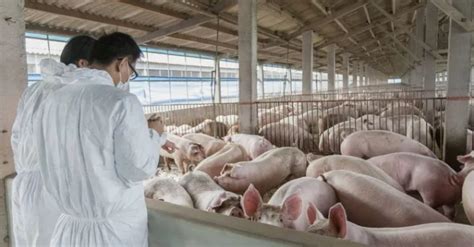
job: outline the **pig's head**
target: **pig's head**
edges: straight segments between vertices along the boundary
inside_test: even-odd
[[[313,161],[321,158],[325,156],[321,155],[317,155],[312,153],[308,153],[306,156],[307,162],[309,163]]]
[[[286,199],[281,206],[270,205],[263,203],[260,193],[251,183],[250,185],[244,194],[241,200],[241,204],[245,217],[254,221],[279,227],[292,228],[293,223],[302,213],[302,201],[299,194],[293,194]]]
[[[226,191],[223,191],[213,198],[213,199],[210,203],[207,209],[208,211],[226,215],[231,216],[243,218],[243,213],[241,209],[240,208],[240,196],[234,193]]]
[[[314,224],[308,228],[308,232],[314,233],[327,236],[345,239],[347,232],[347,219],[345,209],[341,203],[338,203],[330,208],[329,215],[328,219],[321,219],[316,220]]]
[[[457,156],[458,163],[459,162],[463,164],[462,169],[458,174],[459,177],[462,178],[462,182],[466,176],[472,171],[474,170],[474,151],[473,151],[470,153],[465,155],[459,156]]]
[[[194,162],[199,162],[205,159],[205,151],[202,145],[195,143],[191,143],[189,149],[187,150],[187,154],[186,154],[189,159],[190,160]]]

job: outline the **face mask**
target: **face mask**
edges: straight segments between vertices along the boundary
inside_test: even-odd
[[[116,86],[117,88],[127,92],[129,92],[130,88],[129,87],[129,79],[126,80],[128,81],[123,82],[121,74],[121,72],[119,72],[120,81],[118,82]],[[129,66],[127,66],[127,74],[129,74]]]

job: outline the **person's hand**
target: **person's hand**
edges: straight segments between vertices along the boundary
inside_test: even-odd
[[[173,153],[177,148],[173,142],[167,140],[165,144],[162,147],[165,151],[169,153]]]
[[[149,119],[148,122],[148,127],[155,130],[157,133],[161,135],[164,131],[165,124],[164,126],[162,119],[161,121],[161,117],[157,117],[159,118]]]

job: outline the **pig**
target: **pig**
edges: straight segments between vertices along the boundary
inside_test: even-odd
[[[407,105],[403,106],[395,106],[388,108],[379,114],[382,117],[396,116],[403,115],[416,115],[422,117],[423,115],[423,113],[417,108],[413,106]]]
[[[221,171],[226,163],[244,161],[248,160],[248,155],[244,148],[241,145],[232,143],[227,143],[224,147],[214,154],[201,161],[199,165],[194,169],[196,170],[204,172],[212,177],[219,176]]]
[[[400,152],[374,157],[367,161],[381,169],[400,184],[406,192],[415,191],[419,193],[424,203],[435,209],[444,212],[446,216],[452,219],[455,217],[454,205],[461,201],[461,197],[462,179],[460,179],[454,170],[441,160],[435,159],[414,153]]]
[[[223,139],[227,142],[231,142],[234,143],[239,144],[244,148],[249,156],[249,159],[252,160],[256,158],[267,151],[273,149],[273,145],[267,140],[264,137],[256,135],[246,134],[236,134],[231,136],[227,136]]]
[[[471,174],[468,174],[464,181],[463,187],[462,190],[462,200],[465,213],[469,221],[473,226],[474,224],[474,173],[469,173]]]
[[[381,229],[375,228],[363,227],[348,221],[344,207],[340,202],[331,208],[328,219],[316,219],[314,224],[308,228],[308,232],[343,239],[373,247],[402,247],[411,246],[422,247],[445,246],[468,247],[473,246],[474,240],[474,227],[460,224],[450,223],[432,223],[413,226],[393,228],[385,228]],[[388,212],[393,214],[397,217],[396,212]]]
[[[286,115],[270,111],[266,111],[258,113],[258,125],[260,126],[264,126],[271,123],[277,122],[286,117]]]
[[[277,148],[270,150],[251,161],[247,161],[239,162],[234,164],[230,163],[226,164],[222,170],[220,176],[215,178],[216,182],[222,187],[227,190],[241,194],[252,184],[263,194],[272,189],[282,184],[288,179],[301,177],[305,175],[306,167],[306,158],[304,153],[297,148],[289,147],[282,148]]]
[[[399,191],[379,180],[362,174],[358,174],[350,171],[337,170],[325,173],[318,178],[326,182],[333,187],[339,200],[345,207],[347,211],[349,220],[354,223],[364,226],[371,227],[396,227],[409,226],[427,223],[442,222],[450,222],[449,219],[425,204]]]
[[[159,200],[182,206],[193,208],[193,202],[190,196],[186,190],[176,181],[172,179],[168,178],[161,178],[155,177],[146,182],[144,187],[145,197],[157,200]]]
[[[165,132],[169,132],[167,133],[171,132],[177,128],[177,126],[175,125],[167,125],[169,126],[165,126]]]
[[[355,132],[361,130],[367,130],[378,129],[382,128],[382,124],[379,117],[374,115],[365,115],[361,117],[356,119],[351,119],[347,121],[337,124],[325,131],[323,133],[319,138],[319,148],[320,152],[325,153],[340,153],[340,144],[346,137]]]
[[[317,135],[316,137],[302,128],[296,126],[292,124],[285,124],[277,122],[265,125],[260,129],[258,134],[264,137],[268,140],[274,145],[278,147],[282,147],[286,146],[297,147],[303,151],[308,152],[317,150],[317,146],[314,140],[317,140]]]
[[[324,114],[323,116],[319,118],[318,123],[318,130],[320,135],[327,129],[337,124],[345,121],[348,120],[348,116],[344,114],[340,114],[335,113],[331,114]]]
[[[280,205],[290,196],[297,193],[304,201],[310,202],[317,206],[317,210],[323,214],[321,215],[327,216],[330,208],[332,206],[338,202],[337,198],[336,193],[332,187],[325,183],[315,178],[309,177],[302,177],[289,181],[277,189],[268,202],[268,204],[273,205]]]
[[[193,127],[188,129],[184,132],[182,132],[182,135],[190,133],[201,133],[203,129],[208,123],[213,122],[213,120],[209,119],[205,119],[205,120]]]
[[[314,110],[308,111],[298,116],[300,118],[304,120],[308,127],[308,131],[313,134],[317,134],[319,133],[318,124],[319,119],[323,114],[323,110],[315,109]]]
[[[347,136],[341,144],[341,154],[353,156],[361,158],[369,158],[386,154],[398,152],[409,152],[416,153],[430,157],[437,158],[435,154],[428,148],[421,143],[399,134],[382,130],[366,130],[364,131],[358,131]]]
[[[182,124],[184,125],[181,125],[170,132],[172,134],[178,135],[182,135],[188,131],[190,130],[188,129],[192,129],[192,126],[186,124]]]
[[[474,151],[471,151],[469,154],[458,156],[457,157],[458,162],[463,163],[462,170],[458,172],[459,177],[462,179],[462,183],[464,180],[471,171],[474,171]]]
[[[170,158],[174,159],[176,164],[180,170],[182,174],[186,173],[188,171],[189,165],[193,164],[197,164],[205,158],[205,152],[203,146],[197,143],[188,140],[179,136],[168,133],[167,139],[175,144],[176,150],[171,154],[160,148],[160,155],[166,158]],[[165,158],[165,163],[169,170],[171,170],[169,164]]]
[[[227,136],[229,136],[240,133],[239,129],[239,125],[234,125],[230,127],[228,131]]]
[[[200,144],[204,148],[205,156],[207,157],[211,156],[223,148],[226,144],[224,141],[205,134],[199,133],[192,133],[184,135],[182,137],[196,143]]]
[[[239,116],[237,115],[220,115],[216,117],[216,121],[224,123],[228,128],[239,123]]]
[[[316,214],[319,212],[315,207],[311,200],[315,198],[321,199],[324,197],[323,193],[318,190],[321,186],[317,187],[319,180],[313,179],[314,184],[306,183],[307,187],[301,187],[297,190],[294,191],[288,188],[287,188],[285,192],[279,193],[277,200],[267,204],[263,203],[262,198],[257,189],[251,184],[242,197],[241,204],[245,217],[251,220],[266,224],[273,225],[279,227],[294,229],[300,231],[305,231],[313,222],[317,218]],[[312,191],[306,191],[309,198],[305,198],[300,189],[315,189]],[[326,185],[328,187],[322,187],[333,193],[333,198],[335,201],[335,195],[331,187]],[[320,185],[325,185],[324,183],[320,183]],[[320,218],[325,216],[319,215]]]
[[[179,180],[179,184],[189,193],[194,203],[195,208],[202,210],[241,218],[243,217],[243,213],[240,207],[240,195],[227,191],[218,186],[208,174],[200,171],[193,171],[186,174]]]
[[[309,130],[309,126],[307,125],[306,120],[305,120],[300,116],[288,116],[288,117],[281,119],[279,122],[283,124],[291,124],[301,128],[307,131]]]
[[[206,134],[210,136],[214,136],[218,138],[222,138],[222,137],[226,136],[226,135],[228,131],[228,127],[226,125],[226,124],[219,122],[212,121],[204,124],[203,128],[199,131],[196,133],[202,133]]]
[[[366,175],[377,179],[386,183],[399,191],[404,191],[401,185],[391,177],[387,175],[384,171],[374,166],[367,161],[356,157],[340,155],[335,155],[325,156],[321,158],[310,161],[309,160],[312,159],[313,154],[308,154],[307,157],[309,162],[306,172],[306,177],[317,177],[327,172],[335,170],[344,170]]]

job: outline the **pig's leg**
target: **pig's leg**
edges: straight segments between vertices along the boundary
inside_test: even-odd
[[[183,164],[184,162],[182,158],[178,155],[175,158],[175,162],[177,166],[183,175],[184,174],[185,174],[184,164]]]
[[[454,220],[456,214],[455,207],[454,205],[444,205],[441,207],[439,208],[442,208],[443,214],[447,217],[452,220]]]
[[[171,170],[170,163],[170,159],[166,157],[163,157],[165,165],[168,169],[170,172]]]

